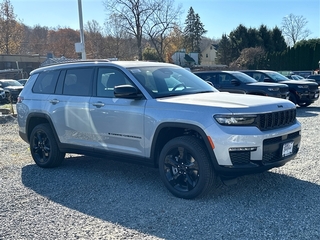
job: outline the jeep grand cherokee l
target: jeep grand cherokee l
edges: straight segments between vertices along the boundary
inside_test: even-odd
[[[251,173],[256,173],[281,166],[295,157],[299,149],[301,138],[301,127],[296,118],[296,107],[292,102],[283,99],[249,95],[243,95],[220,92],[189,71],[173,64],[150,62],[133,62],[82,61],[45,67],[34,70],[19,97],[17,105],[19,133],[23,140],[29,143],[31,155],[38,166],[45,168],[60,166],[67,152],[114,159],[119,159],[151,165],[158,168],[162,180],[169,191],[175,196],[188,199],[198,197],[212,189],[219,178],[223,180]]]
[[[291,80],[281,74],[277,72],[266,70],[243,70],[243,72],[252,77],[258,81],[263,82],[268,82],[281,83],[285,84],[289,86],[289,98],[294,104],[298,104],[301,107],[306,107],[316,101],[319,97],[319,93],[318,84],[314,82],[307,81],[303,81]]]
[[[248,94],[275,97],[286,99],[290,98],[289,97],[289,90],[288,86],[284,84],[259,82],[247,75],[241,72],[237,71],[198,71],[193,73],[195,74],[204,80],[210,82],[216,88],[220,91],[224,91],[233,93]]]

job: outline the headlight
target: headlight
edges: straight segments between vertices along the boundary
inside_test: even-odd
[[[255,125],[255,121],[257,117],[257,115],[215,115],[214,117],[217,122],[222,125],[233,126],[251,126]]]
[[[274,92],[279,91],[279,87],[275,87],[273,88],[271,87],[267,89],[270,91],[276,91]]]
[[[301,88],[308,88],[308,85],[299,85],[296,87]]]

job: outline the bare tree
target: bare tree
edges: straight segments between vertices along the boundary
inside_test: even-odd
[[[233,61],[235,62],[230,63],[229,67],[233,69],[248,69],[246,68],[253,69],[251,68],[257,69],[261,68],[261,62],[263,59],[265,55],[265,52],[263,48],[262,47],[258,47],[252,48],[246,48],[242,50],[240,55],[237,60]]]
[[[93,20],[92,21],[88,21],[85,26],[86,44],[85,42],[87,56],[94,59],[103,58],[102,56],[105,44],[104,45],[105,40],[104,36],[102,34],[102,28],[97,21]]]
[[[150,18],[150,19],[146,24],[146,30],[145,28],[146,33],[149,37],[149,39],[152,43],[158,55],[158,59],[161,61],[165,61],[165,53],[168,46],[169,42],[165,40],[169,37],[169,35],[179,23],[180,16],[182,12],[180,4],[176,9],[174,5],[174,0],[163,0],[161,4],[160,8],[156,9]]]
[[[142,48],[143,30],[145,26],[151,17],[154,13],[156,11],[162,6],[162,0],[105,0],[104,3],[106,9],[110,14],[110,16],[116,16],[121,21],[119,21],[122,26],[126,31],[129,34],[135,37],[136,39],[138,51],[138,56],[139,60],[142,60]]]
[[[24,29],[22,25],[16,21],[16,16],[14,13],[13,7],[10,1],[11,0],[4,0],[0,5],[0,51],[5,54],[15,54],[19,53],[20,50],[21,40],[23,37],[23,31]]]
[[[58,57],[62,57],[63,56],[67,58],[79,58],[78,54],[75,51],[74,43],[79,41],[80,36],[79,31],[76,31],[70,28],[60,28],[56,30],[49,30],[48,35],[48,45],[49,49],[53,49],[53,54]]]
[[[126,59],[133,59],[136,54],[131,52],[131,47],[128,46],[128,42],[131,42],[132,46],[136,46],[135,42],[132,45],[132,38],[133,36],[127,32],[125,27],[124,27],[126,23],[123,19],[119,18],[117,14],[111,14],[105,24],[106,30],[107,40],[108,44],[106,45],[110,48],[107,49],[108,55],[108,57],[118,58],[123,60]]]
[[[282,19],[282,34],[286,37],[289,42],[289,45],[294,45],[297,41],[302,40],[303,40],[308,37],[311,33],[311,31],[310,30],[306,28],[306,26],[308,22],[303,16],[299,15],[290,14]]]

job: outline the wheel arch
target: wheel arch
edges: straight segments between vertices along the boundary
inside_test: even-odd
[[[27,139],[29,143],[30,141],[30,137],[31,133],[34,128],[35,127],[40,124],[47,123],[49,124],[52,130],[57,143],[59,143],[59,139],[56,132],[51,119],[47,114],[43,113],[30,113],[28,117],[26,123],[26,127]]]
[[[158,167],[158,162],[160,153],[165,144],[170,140],[177,137],[186,135],[190,135],[200,139],[204,146],[212,162],[214,167],[218,165],[216,158],[213,151],[210,151],[211,147],[210,143],[204,131],[198,126],[185,123],[167,122],[159,125],[156,130],[154,136],[151,146],[151,158],[153,159],[155,167]]]

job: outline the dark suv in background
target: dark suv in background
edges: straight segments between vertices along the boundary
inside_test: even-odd
[[[0,87],[1,89],[2,87],[5,92],[6,97],[6,101],[11,102],[16,102],[18,96],[24,87],[18,81],[11,79],[0,79]]]
[[[242,72],[246,74],[260,82],[266,82],[281,83],[285,84],[289,86],[289,98],[293,103],[297,104],[301,107],[306,107],[316,101],[319,97],[319,93],[318,84],[314,82],[307,81],[303,81],[291,80],[279,73],[274,71],[264,70],[242,70]]]
[[[306,78],[311,79],[315,80],[315,81],[319,86],[320,84],[320,74],[312,74],[314,75],[310,75]]]
[[[237,71],[201,71],[193,73],[195,74],[204,80],[211,83],[216,88],[220,91],[227,92],[245,94],[259,95],[266,96],[288,99],[289,97],[289,88],[286,84],[273,83],[269,83],[259,82],[247,75],[241,72]]]

